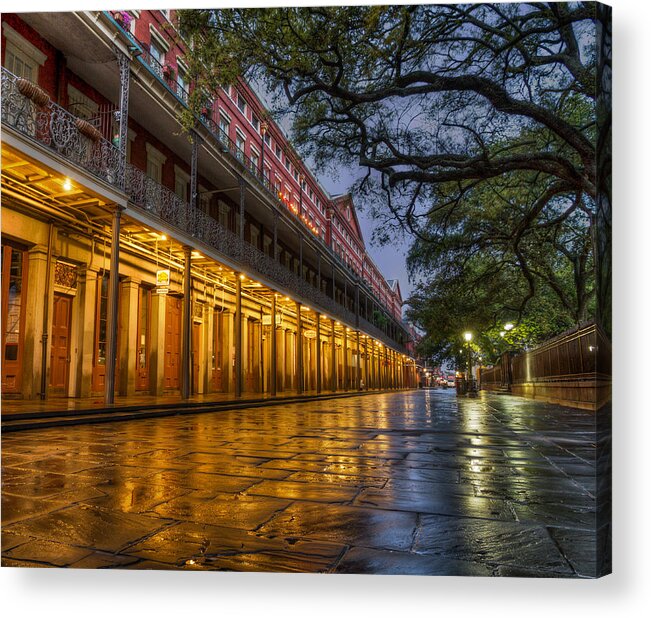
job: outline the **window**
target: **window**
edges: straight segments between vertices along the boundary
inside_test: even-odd
[[[153,61],[151,65],[155,72],[162,78],[163,76],[163,67],[165,60],[165,54],[161,47],[157,43],[152,40],[150,44],[150,55]]]
[[[188,186],[190,179],[189,174],[176,165],[174,166],[175,172],[175,192],[178,197],[184,202],[188,202]]]
[[[131,16],[132,18],[129,24],[129,28],[128,29],[130,33],[135,35],[136,20],[139,19],[141,11],[133,9],[134,10],[127,11]]]
[[[255,130],[259,132],[260,128],[260,123],[258,117],[254,114],[252,114],[251,121],[251,123]]]
[[[237,106],[240,111],[243,115],[246,115],[246,109],[247,107],[245,99],[243,98],[241,94],[237,93]]]
[[[198,206],[203,213],[208,213],[210,202],[210,195],[205,187],[199,184],[198,191]]]
[[[70,85],[67,86],[68,95],[68,111],[69,111],[76,116],[87,120],[96,117],[98,113],[99,107],[94,101],[77,89]]]
[[[219,203],[219,222],[224,228],[229,229],[229,221],[230,209],[228,205],[224,202],[220,200]]]
[[[3,33],[6,39],[5,66],[8,70],[18,76],[34,82],[38,82],[38,68],[45,63],[47,56],[18,33],[5,22],[2,26]]]
[[[166,157],[149,143],[146,143],[147,159],[147,169],[146,173],[148,177],[160,184],[162,184],[162,172],[163,166],[166,160]]]
[[[230,131],[230,120],[222,113],[220,113],[220,122],[219,124],[221,132],[228,136]]]
[[[263,240],[263,252],[267,255],[271,257],[273,257],[273,239],[267,235],[264,235]]]
[[[250,152],[250,156],[251,162],[253,167],[257,174],[259,171],[260,159],[259,154],[252,146]]]
[[[177,88],[177,94],[187,105],[189,93],[189,85],[186,73],[179,68],[176,79]]]
[[[127,162],[131,164],[131,155],[132,145],[135,140],[136,136],[136,133],[130,128],[128,128],[127,137],[128,137],[127,142],[127,153],[126,151],[127,158]]]
[[[271,138],[269,132],[267,131],[264,136],[264,141],[266,145],[270,147],[271,145]]]
[[[245,157],[245,147],[246,139],[244,135],[236,128],[236,137],[237,157],[240,161],[244,161]]]
[[[257,248],[259,248],[259,244],[260,232],[258,228],[254,226],[250,226],[250,244]]]
[[[277,144],[276,143],[275,152],[276,157],[280,160],[282,159],[282,151],[279,145]]]
[[[285,162],[284,163],[285,167],[289,172],[290,168],[290,161],[286,156],[285,158]]]

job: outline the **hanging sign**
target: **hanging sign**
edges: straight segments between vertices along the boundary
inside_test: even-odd
[[[170,278],[170,269],[162,269],[157,271],[156,276],[156,293],[161,294],[166,294],[169,292]]]
[[[170,269],[162,269],[157,271],[156,276],[156,287],[169,287],[170,283]]]

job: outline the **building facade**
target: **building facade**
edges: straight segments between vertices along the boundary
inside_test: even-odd
[[[117,395],[178,393],[182,397],[215,393],[313,393],[344,390],[415,387],[414,360],[407,353],[411,335],[402,320],[399,284],[386,281],[367,254],[351,196],[330,196],[297,155],[254,91],[243,81],[206,97],[193,129],[186,132],[179,121],[193,87],[187,75],[183,43],[175,27],[175,11],[153,11],[2,14],[2,396],[8,398],[85,397],[103,395],[108,403]]]

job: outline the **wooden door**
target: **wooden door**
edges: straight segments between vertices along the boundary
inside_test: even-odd
[[[151,297],[151,290],[145,287],[141,286],[139,290],[138,322],[137,335],[136,383],[135,387],[137,391],[149,391],[149,382],[150,362],[149,358],[150,342]]]
[[[214,311],[213,316],[213,342],[212,365],[212,371],[213,389],[217,392],[221,392],[223,387],[222,379],[223,373],[223,343],[222,339],[223,323],[223,313],[220,311]]]
[[[201,326],[199,323],[193,322],[192,327],[192,393],[195,394],[199,392],[200,357],[200,338]]]
[[[165,331],[165,350],[164,373],[164,389],[180,389],[181,340],[182,299],[168,296],[166,304]]]
[[[27,278],[27,252],[11,246],[2,246],[2,327],[1,388],[3,394],[17,394],[21,392],[21,382],[24,338],[26,286]]]
[[[95,349],[93,361],[92,380],[92,392],[104,392],[108,346],[108,315],[109,293],[109,273],[105,272],[98,277],[97,288],[97,297],[95,323]],[[118,286],[118,299],[115,368],[115,378],[114,390],[118,389],[119,364],[119,354],[121,335],[120,307],[121,301],[121,291]]]
[[[50,394],[67,396],[70,362],[70,335],[71,319],[72,297],[66,295],[55,293],[53,307],[50,363]]]

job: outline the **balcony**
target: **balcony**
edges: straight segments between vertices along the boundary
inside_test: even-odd
[[[25,136],[61,156],[76,166],[118,189],[123,189],[124,166],[122,155],[118,149],[101,135],[100,131],[89,122],[75,116],[49,99],[47,93],[34,84],[25,79],[19,78],[3,67],[1,76],[2,92],[1,110],[3,123]]]
[[[261,167],[255,164],[220,127],[210,116],[211,107],[206,105],[206,112],[199,115],[198,120],[211,134],[219,145],[223,154],[229,157],[232,162],[237,162],[244,170],[267,195],[279,209],[301,226],[308,230],[331,261],[335,263],[353,282],[362,284],[364,289],[371,289],[364,279],[327,245],[321,235],[309,226],[303,219],[300,212],[295,212],[283,200],[267,178],[263,175]],[[138,40],[129,32],[125,30],[126,34],[137,43],[142,53],[138,56],[138,60],[154,74],[170,93],[174,95],[184,107],[188,107],[190,92],[174,81],[164,65],[150,53],[148,45]]]
[[[75,116],[50,100],[44,92],[2,68],[2,122],[26,137],[46,147],[75,165],[119,190],[125,190],[131,202],[157,218],[162,222],[181,231],[229,258],[248,267],[252,271],[276,283],[297,297],[350,324],[355,324],[355,314],[311,285],[301,277],[224,227],[217,221],[181,199],[170,190],[147,177],[143,171],[129,164],[124,165],[120,151],[108,141],[89,123]],[[237,146],[217,127],[211,124],[211,130],[227,152],[237,157]],[[396,344],[378,328],[360,317],[360,322],[367,333],[392,345]],[[245,158],[248,168],[260,181],[267,181],[256,174],[260,170]]]
[[[232,232],[221,225],[218,221],[182,200],[173,192],[145,175],[143,171],[128,163],[126,170],[126,190],[131,202],[157,218],[163,223],[178,229],[217,252],[247,267],[252,273],[256,273],[281,286],[293,295],[350,324],[355,324],[355,315],[315,288],[296,274]],[[382,338],[389,344],[389,339],[382,333]]]

